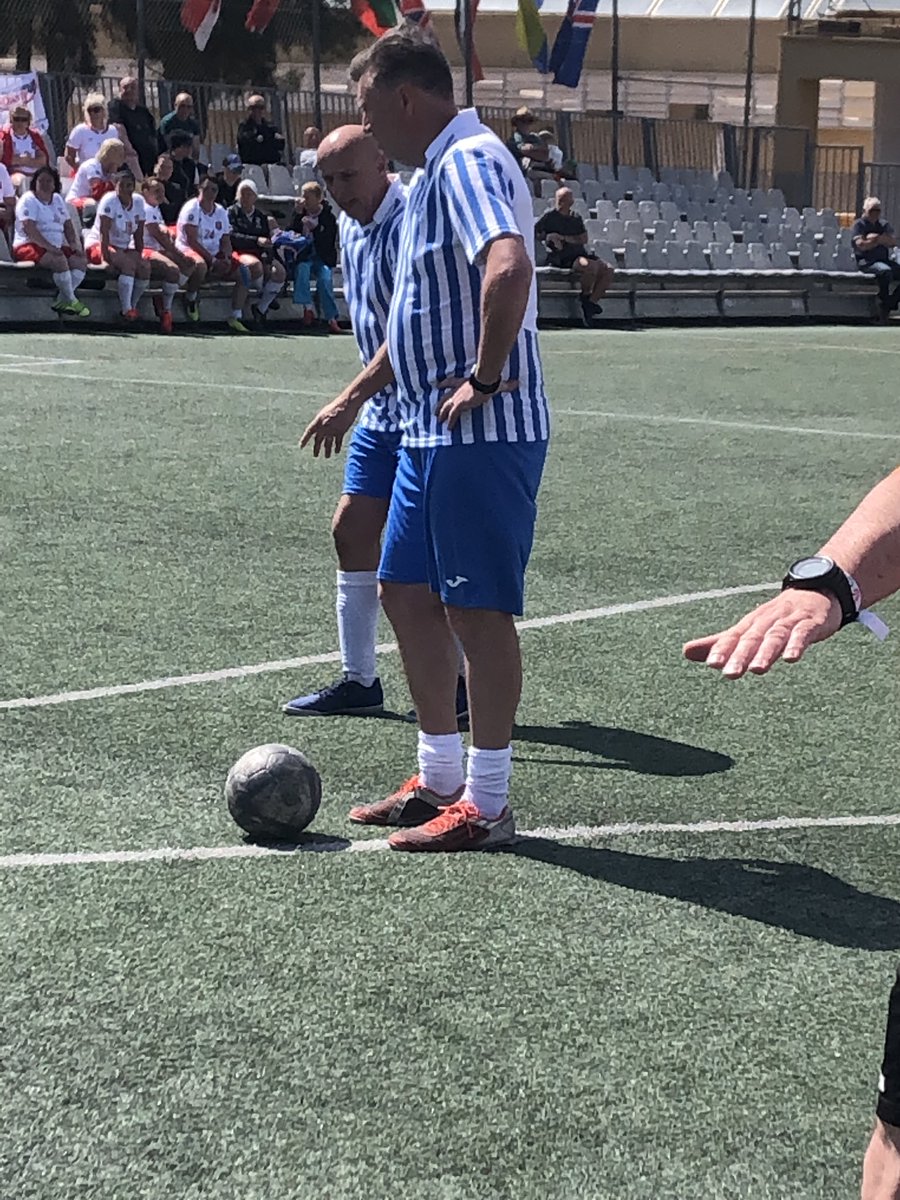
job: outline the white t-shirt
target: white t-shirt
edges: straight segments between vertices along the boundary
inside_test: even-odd
[[[150,229],[151,224],[165,227],[165,225],[160,208],[150,204],[144,199],[145,217],[144,244],[145,248],[159,251],[163,249],[159,242]]]
[[[111,223],[109,238],[110,245],[121,250],[133,248],[133,236],[138,225],[145,221],[145,206],[142,196],[133,195],[131,207],[126,209],[116,193],[108,193],[99,202],[94,223],[84,236],[85,245],[99,245],[101,241],[101,219],[105,217],[110,219]]]
[[[67,147],[73,148],[76,152],[76,160],[79,165],[95,157],[104,141],[111,138],[118,138],[118,134],[114,126],[110,125],[102,131],[97,131],[91,126],[84,122],[75,126],[69,134],[67,140]]]
[[[9,173],[4,164],[0,163],[0,198],[6,198],[15,195],[15,190]]]
[[[46,241],[56,248],[62,247],[65,243],[65,225],[69,218],[65,202],[60,194],[55,193],[50,203],[45,203],[32,192],[28,192],[19,199],[16,206],[16,218],[13,246],[17,247],[31,240],[24,227],[25,220],[33,221]]]
[[[199,198],[193,198],[183,206],[178,216],[176,243],[179,249],[186,250],[190,248],[185,236],[185,226],[190,225],[197,227],[199,243],[206,252],[214,256],[219,253],[222,238],[231,232],[230,223],[225,209],[217,203],[211,215],[203,210]]]
[[[317,164],[317,150],[313,148],[302,149],[300,154],[299,165],[305,167],[316,168]]]
[[[33,139],[30,133],[23,135],[17,135],[13,132],[12,137],[13,150],[12,153],[14,157],[25,154],[34,155],[37,153],[37,148]],[[26,166],[19,166],[14,169],[19,173],[26,176],[30,176],[34,174],[38,168],[35,164]]]
[[[112,185],[113,179],[112,175],[107,175],[102,166],[96,158],[90,158],[79,165],[67,194],[67,200],[96,198],[96,184]]]

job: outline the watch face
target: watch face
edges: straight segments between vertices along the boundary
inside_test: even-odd
[[[832,570],[834,564],[830,559],[824,556],[812,556],[794,562],[790,568],[790,575],[794,578],[800,580],[818,579],[827,574]]]

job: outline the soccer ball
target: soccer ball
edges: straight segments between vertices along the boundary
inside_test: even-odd
[[[258,746],[246,752],[230,769],[225,784],[225,797],[231,815],[237,824],[253,838],[274,841],[294,842],[312,821],[320,806],[322,786],[318,772],[300,751],[288,745],[273,743]]]

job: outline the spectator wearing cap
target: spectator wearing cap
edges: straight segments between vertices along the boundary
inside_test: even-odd
[[[0,162],[0,235],[12,229],[15,218],[16,198],[16,191],[9,173],[6,167]]]
[[[236,202],[238,186],[242,179],[243,163],[238,153],[231,153],[223,161],[222,170],[216,177],[219,187],[218,198],[220,204],[227,209]]]
[[[550,265],[557,268],[574,271],[581,285],[581,306],[585,326],[590,327],[594,317],[603,311],[598,301],[607,290],[614,277],[613,268],[587,249],[588,236],[583,219],[574,209],[574,197],[570,188],[561,188],[556,192],[555,207],[544,213],[535,225],[535,234],[548,248]]]
[[[517,110],[512,119],[513,132],[507,143],[508,148],[519,163],[525,175],[532,180],[552,177],[556,174],[549,150],[535,130],[535,115],[526,107],[522,107]]]
[[[887,222],[882,220],[882,204],[877,197],[871,196],[864,199],[862,215],[855,223],[852,230],[852,243],[859,270],[876,277],[882,314],[885,318],[900,305],[900,285],[890,292],[891,283],[900,280],[900,264],[894,260],[892,253],[897,244],[893,227]]]
[[[126,149],[126,161],[137,180],[152,172],[160,148],[155,118],[148,108],[140,102],[138,79],[127,76],[121,79],[119,86],[119,97],[109,103],[109,119],[116,126],[118,135]]]
[[[285,142],[285,138],[275,125],[266,119],[266,101],[259,93],[249,96],[248,105],[248,117],[238,126],[237,141],[237,150],[244,164],[263,165],[281,163]]]
[[[73,127],[67,137],[64,158],[74,173],[83,162],[95,157],[103,142],[111,138],[118,138],[117,129],[109,122],[107,101],[101,92],[93,92],[86,97],[83,110],[84,120]]]
[[[188,133],[192,140],[191,156],[195,161],[199,160],[199,154],[201,135],[200,125],[194,116],[194,103],[193,98],[188,92],[183,92],[176,95],[174,110],[163,117],[159,125],[159,137],[161,146],[168,147],[170,135],[176,131]]]
[[[338,226],[334,213],[324,196],[322,187],[317,182],[306,182],[301,189],[301,195],[297,199],[289,228],[291,232],[307,236],[312,239],[312,256],[298,261],[294,278],[293,302],[303,308],[303,325],[311,326],[315,317],[311,289],[311,278],[316,279],[318,307],[322,318],[332,333],[339,333],[338,311],[333,292],[333,271],[337,263]]]
[[[284,266],[273,254],[272,235],[277,228],[275,220],[256,207],[257,189],[253,180],[242,180],[237,186],[237,200],[228,210],[233,250],[240,256],[241,262],[250,267],[255,266],[253,260],[262,267],[259,273],[250,272],[259,290],[259,300],[250,307],[257,327],[264,326],[269,308],[281,292],[286,277]]]
[[[315,169],[317,165],[317,158],[318,148],[322,139],[322,133],[316,126],[311,126],[304,129],[303,142],[303,147],[300,153],[299,160],[299,166]]]
[[[9,125],[0,131],[0,161],[9,171],[13,185],[17,190],[21,189],[40,167],[49,165],[49,159],[47,146],[39,132],[31,128],[32,115],[26,107],[19,105],[12,109],[9,115]]]
[[[95,157],[87,160],[80,165],[74,176],[67,195],[67,200],[87,216],[104,195],[115,190],[117,174],[126,162],[126,153],[124,144],[118,138],[110,138],[103,142]]]

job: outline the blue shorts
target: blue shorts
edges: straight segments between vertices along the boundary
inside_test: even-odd
[[[524,607],[524,575],[532,547],[537,508],[536,499],[547,451],[547,442],[522,443],[471,443],[423,449],[402,448],[385,531],[379,574],[380,580],[409,584],[428,584],[446,605],[521,614]]]
[[[374,431],[357,425],[352,435],[348,448],[343,487],[343,494],[358,495],[387,499],[391,496],[398,462],[401,434],[399,430],[388,432]]]

